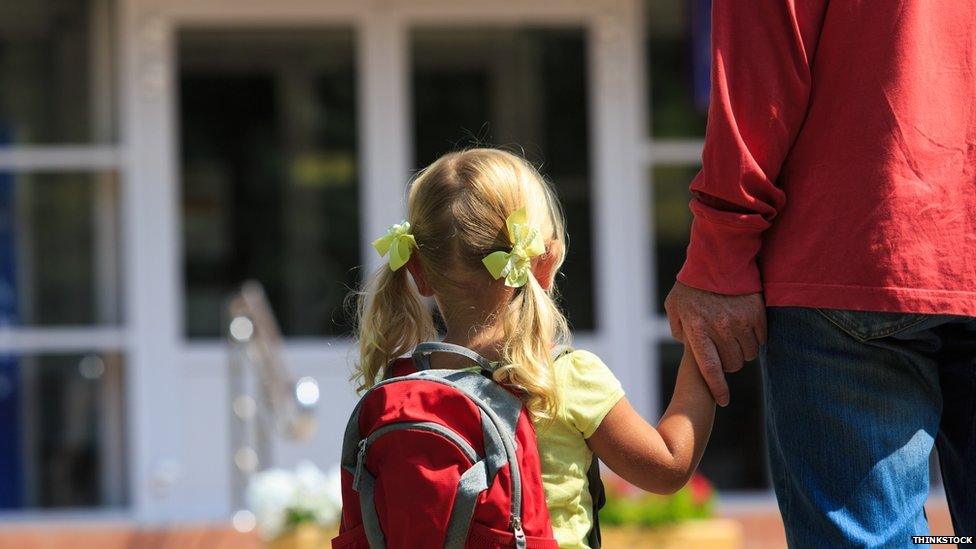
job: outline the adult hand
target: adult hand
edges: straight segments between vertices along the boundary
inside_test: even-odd
[[[766,342],[766,316],[762,293],[742,295],[723,295],[693,288],[677,281],[664,302],[673,337],[689,346],[697,361],[702,374],[717,404],[724,407],[729,403],[730,395],[724,372],[734,372],[741,369],[745,361],[757,358],[759,347]]]

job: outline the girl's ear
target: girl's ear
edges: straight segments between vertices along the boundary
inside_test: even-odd
[[[417,254],[413,253],[406,263],[406,266],[412,277],[417,287],[420,294],[425,297],[430,297],[434,295],[430,287]]]
[[[549,291],[554,283],[555,270],[557,265],[557,260],[562,254],[561,243],[555,240],[548,243],[546,253],[540,256],[534,263],[532,269],[534,276],[544,290]]]

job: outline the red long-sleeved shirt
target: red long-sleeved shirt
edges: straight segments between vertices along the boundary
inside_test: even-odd
[[[712,8],[712,92],[701,171],[692,184],[694,219],[687,260],[677,279],[690,286],[723,294],[763,292],[768,305],[976,315],[976,2],[967,0],[714,0]]]

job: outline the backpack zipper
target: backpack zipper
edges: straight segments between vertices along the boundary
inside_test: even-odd
[[[526,547],[526,539],[524,531],[522,527],[522,522],[520,516],[513,516],[511,520],[512,529],[515,537],[516,547],[520,549]]]
[[[359,490],[361,476],[364,466],[365,457],[367,446],[367,439],[363,438],[359,443],[359,448],[357,454],[357,461],[352,486],[354,490],[358,492]]]

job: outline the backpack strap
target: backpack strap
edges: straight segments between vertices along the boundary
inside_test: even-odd
[[[479,498],[484,491],[488,489],[489,485],[485,462],[483,459],[474,464],[461,475],[447,527],[444,545],[445,549],[464,549],[466,544],[475,509]]]
[[[382,549],[386,548],[385,539],[379,520],[375,505],[375,497],[374,493],[375,483],[375,479],[363,466],[358,485],[353,488],[359,492],[360,508],[361,516],[364,529],[369,545],[371,549]]]
[[[596,455],[593,455],[590,467],[587,472],[588,487],[592,502],[593,507],[592,512],[592,525],[587,540],[591,549],[600,549],[602,541],[599,519],[599,511],[603,508],[606,503],[606,497],[605,488],[600,475],[600,469],[599,460]]]
[[[567,354],[571,353],[575,351],[575,349],[568,345],[558,345],[553,348],[551,357],[553,361],[557,360],[563,356]]]
[[[474,362],[485,372],[490,375],[498,368],[497,364],[491,362],[477,353],[463,346],[442,342],[427,342],[418,344],[413,352],[412,357],[415,365],[418,370],[426,370],[430,369],[429,356],[436,352],[441,352],[459,355],[469,359]]]

